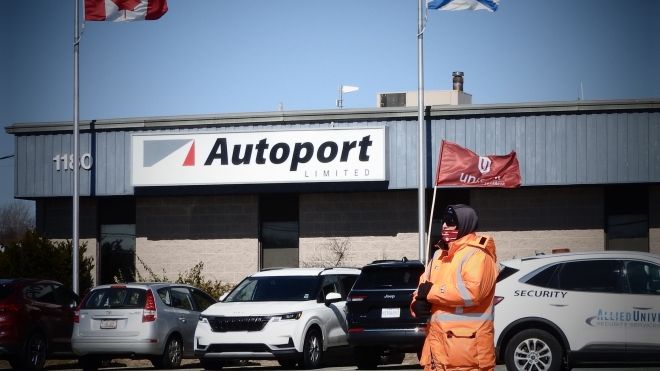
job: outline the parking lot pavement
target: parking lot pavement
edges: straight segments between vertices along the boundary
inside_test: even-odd
[[[124,371],[155,370],[149,361],[124,359],[113,360],[112,365],[99,369],[102,371]],[[222,369],[237,371],[260,370],[285,370],[273,361],[249,361],[238,365],[228,366]],[[75,360],[66,360],[56,361],[47,361],[46,370],[61,371],[81,371]],[[379,366],[378,370],[388,371],[421,370],[414,357],[407,357],[403,364],[399,365],[387,365]],[[660,371],[660,367],[652,367],[646,368],[636,367],[634,368],[575,368],[574,371]],[[330,361],[327,367],[318,370],[322,371],[340,371],[357,370],[356,366],[348,364],[344,364],[340,361]],[[181,368],[175,370],[196,371],[202,371],[203,369],[197,360],[184,360]],[[0,361],[0,370],[10,370],[8,362]],[[494,371],[506,371],[505,365],[498,365]]]

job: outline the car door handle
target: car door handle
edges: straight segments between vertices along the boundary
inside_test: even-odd
[[[633,307],[633,309],[638,310],[648,310],[653,308],[650,307]]]
[[[187,321],[185,317],[181,317],[177,318],[180,319],[178,320],[184,323],[186,323],[186,321]]]
[[[566,304],[552,304],[552,303],[549,305],[556,307],[565,307],[568,305]]]

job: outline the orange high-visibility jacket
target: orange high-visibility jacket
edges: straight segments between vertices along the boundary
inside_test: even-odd
[[[490,238],[471,233],[450,243],[448,251],[439,250],[427,266],[427,270],[420,278],[420,282],[431,281],[433,285],[427,297],[427,301],[432,304],[432,314],[428,327],[428,331],[420,362],[427,370],[490,370],[495,368],[495,361],[493,311],[493,301],[498,271],[494,241]],[[416,293],[411,306],[416,302]]]

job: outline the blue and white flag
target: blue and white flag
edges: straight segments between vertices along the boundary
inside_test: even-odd
[[[427,5],[429,9],[435,9],[452,11],[459,10],[486,10],[492,12],[496,11],[498,7],[499,0],[427,0]]]

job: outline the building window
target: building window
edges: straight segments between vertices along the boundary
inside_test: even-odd
[[[299,263],[299,203],[297,194],[290,195],[275,194],[277,195],[264,195],[260,197],[259,205],[260,225],[260,268],[281,267],[297,267]]]
[[[134,198],[114,197],[100,199],[98,204],[99,234],[99,249],[97,253],[97,284],[115,283],[115,278],[121,282],[128,282],[135,281],[136,261],[136,237],[135,214],[135,203]]]
[[[605,216],[606,250],[642,251],[649,252],[649,219],[648,206],[649,202],[648,191],[648,187],[644,185],[625,185],[621,186],[610,186],[605,188]]]
[[[114,283],[116,278],[121,282],[130,282],[135,281],[135,224],[111,224],[107,225],[101,225],[99,260],[100,265],[99,280],[100,284]]]

